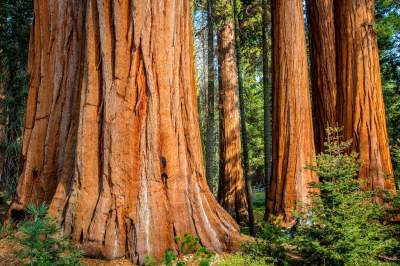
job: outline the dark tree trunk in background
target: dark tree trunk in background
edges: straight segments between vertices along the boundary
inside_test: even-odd
[[[0,155],[0,190],[10,196],[15,195],[16,184],[19,172],[20,148],[23,125],[23,114],[25,110],[24,105],[26,98],[27,79],[26,75],[29,41],[29,34],[31,29],[32,13],[32,5],[31,1],[19,1],[5,0],[0,2],[0,121]]]
[[[234,20],[230,15],[223,21],[219,31],[219,47],[221,83],[220,88],[220,118],[221,122],[220,135],[220,176],[218,194],[218,199],[221,205],[234,217],[238,223],[244,224],[248,224],[248,205],[246,195],[246,183],[244,177],[242,165],[241,150],[240,114],[238,96],[238,81],[236,61],[235,43]]]
[[[357,152],[361,161],[361,168],[358,177],[364,181],[363,185],[364,189],[394,189],[395,185],[390,154],[385,112],[382,90],[378,50],[376,35],[374,28],[375,22],[375,1],[371,0],[335,0],[335,12],[337,56],[337,75],[338,91],[337,104],[339,125],[343,126],[343,133],[344,139],[353,139],[353,150]]]
[[[114,258],[126,256],[135,262],[143,264],[145,256],[160,258],[167,249],[177,250],[175,237],[189,233],[200,238],[201,243],[210,250],[221,252],[238,248],[241,238],[236,222],[217,203],[208,188],[204,172],[195,90],[191,16],[189,1],[169,1],[162,5],[158,1],[116,1],[112,3],[105,1],[58,1],[36,0],[34,31],[31,41],[30,66],[31,79],[28,100],[23,150],[24,166],[19,182],[17,195],[9,211],[9,219],[30,202],[47,202],[50,206],[50,214],[61,220],[64,232],[80,245],[88,255]]]
[[[7,82],[9,78],[9,74],[6,65],[6,53],[4,48],[6,48],[6,44],[2,45],[7,38],[7,22],[8,12],[6,12],[5,4],[0,4],[0,66],[0,143],[1,147],[0,154],[0,191],[6,190],[7,186],[6,182],[7,182],[3,176],[3,168],[5,160],[5,150],[6,130],[5,126],[6,124],[6,120],[5,107]]]
[[[334,0],[307,0],[308,19],[310,42],[311,64],[311,75],[313,103],[313,111],[315,142],[317,153],[323,151],[326,136],[325,131],[327,127],[337,127],[336,102],[337,95],[336,72],[335,28],[334,23]]]
[[[6,90],[6,86],[7,72],[5,68],[2,64],[2,62],[0,62],[0,145],[5,145],[6,135],[5,112]],[[5,154],[4,147],[2,147],[2,149],[0,153],[0,191],[5,191],[7,188],[7,179],[6,181],[3,175],[3,169],[5,161]]]
[[[248,222],[251,236],[255,236],[254,225],[254,220],[252,204],[252,183],[251,179],[249,175],[248,148],[248,139],[246,121],[246,115],[244,99],[244,92],[242,72],[241,64],[240,45],[240,33],[238,17],[238,11],[237,0],[233,0],[234,16],[235,36],[236,60],[238,76],[238,87],[239,99],[240,113],[241,133],[243,160],[243,172],[246,184],[246,193],[247,199],[249,220]]]
[[[197,70],[196,74],[198,79],[197,86],[197,98],[199,119],[201,138],[202,138],[203,152],[206,152],[207,146],[208,115],[208,84],[207,80],[208,72],[208,66],[206,63],[202,63]],[[208,37],[208,30],[204,27],[199,29],[193,34],[198,36],[196,37],[200,44],[195,53],[195,58],[201,58],[202,62],[206,61],[208,53],[208,45],[207,41]],[[196,14],[199,10],[201,15],[198,19],[201,25],[207,25],[208,16],[208,12],[204,12],[200,3],[192,1],[193,6],[192,9],[192,14]],[[209,181],[207,177],[207,164],[207,159],[206,160],[206,174],[207,182]],[[194,24],[196,19],[194,16],[193,16],[192,20]],[[208,157],[206,154],[206,159]]]
[[[215,127],[215,74],[214,59],[214,23],[212,15],[212,5],[211,0],[207,0],[207,28],[208,34],[207,38],[208,50],[208,59],[207,63],[208,67],[208,77],[207,79],[208,83],[207,98],[208,96],[207,107],[207,119],[206,138],[205,149],[206,169],[207,181],[210,188],[213,188],[213,179],[215,178],[216,170],[216,158],[215,154],[216,150]]]
[[[271,89],[269,85],[270,72],[268,64],[269,55],[268,52],[268,23],[267,12],[268,8],[267,1],[263,0],[262,3],[262,48],[263,70],[263,86],[264,108],[264,156],[265,194],[265,199],[268,199],[269,191],[269,187],[271,176],[272,150],[271,110]]]
[[[282,219],[284,224],[288,226],[293,222],[293,211],[302,203],[306,203],[310,192],[309,183],[318,181],[315,172],[305,169],[307,165],[315,161],[315,152],[309,87],[308,72],[302,2],[301,0],[273,0],[272,8],[273,12],[272,25],[273,29],[273,85],[274,89],[273,104],[273,167],[267,202],[266,216],[273,214]]]
[[[400,71],[399,66],[397,62],[394,61],[396,60],[391,60],[391,62],[390,63],[393,75],[393,79],[395,80],[397,86],[397,90],[400,95]]]

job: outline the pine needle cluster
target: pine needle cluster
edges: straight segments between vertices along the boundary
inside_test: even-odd
[[[62,230],[58,221],[50,217],[47,213],[48,209],[44,203],[38,206],[30,203],[26,209],[27,218],[22,221],[18,224],[17,229],[10,237],[10,240],[17,244],[17,250],[15,251],[15,255],[28,265],[31,266],[55,266],[59,265],[68,266],[78,266],[82,265],[79,260],[83,254],[75,248],[68,237],[62,235]]]

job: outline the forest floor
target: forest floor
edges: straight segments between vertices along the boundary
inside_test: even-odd
[[[88,259],[86,258],[82,260],[83,264],[89,266],[129,266],[133,266],[133,265],[130,261],[125,259],[121,259],[110,261],[101,260],[95,259]]]
[[[9,266],[11,265],[16,266],[20,266],[24,265],[21,261],[14,256],[14,248],[7,239],[0,239],[0,266]],[[114,260],[110,261],[98,259],[82,258],[82,263],[87,266],[134,266],[129,260],[123,259]],[[253,196],[253,206],[254,214],[256,222],[258,221],[262,221],[263,219],[265,203],[265,197],[264,192],[256,192]],[[8,206],[5,202],[0,200],[0,225],[3,220],[8,208]],[[246,228],[242,228],[242,233],[247,233],[248,229]],[[218,257],[222,258],[228,254],[226,254]]]
[[[9,266],[11,265],[16,266],[20,266],[24,265],[22,262],[13,255],[13,251],[12,247],[8,241],[4,240],[0,240],[0,266]],[[110,261],[103,260],[97,259],[84,258],[81,260],[84,265],[89,266],[133,266],[133,265],[130,261],[125,259],[121,259]]]
[[[261,222],[264,220],[265,202],[265,192],[263,191],[259,192],[255,192],[253,195],[253,209],[255,222],[257,225],[257,222]]]
[[[11,265],[16,266],[20,266],[24,265],[22,262],[13,255],[14,251],[12,246],[9,241],[3,239],[1,240],[0,241],[0,266],[9,266]],[[84,265],[89,266],[133,266],[133,265],[130,261],[125,259],[121,259],[110,261],[98,259],[84,258],[81,260]]]

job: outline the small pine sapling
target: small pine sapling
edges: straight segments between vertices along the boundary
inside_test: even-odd
[[[357,175],[360,165],[356,153],[346,154],[351,145],[351,141],[341,141],[341,128],[327,128],[327,139],[325,146],[325,151],[317,156],[316,165],[308,167],[312,170],[316,171],[321,181],[317,184],[312,185],[320,191],[311,195],[311,201],[306,211],[298,215],[299,221],[295,228],[294,237],[292,242],[301,256],[303,265],[387,265],[386,258],[392,258],[393,251],[400,245],[395,236],[396,228],[385,221],[387,208],[377,200],[380,191],[363,191]]]
[[[26,264],[24,265],[37,266],[53,266],[62,265],[75,266],[82,265],[79,260],[83,252],[77,251],[69,239],[62,235],[62,230],[59,223],[48,215],[47,214],[48,208],[44,203],[38,206],[30,203],[26,209],[27,218],[19,223],[17,227],[17,231],[9,238],[16,243],[19,248],[15,253],[18,258],[22,259]]]

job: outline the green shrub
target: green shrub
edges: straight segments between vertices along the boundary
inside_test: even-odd
[[[15,252],[16,256],[26,262],[26,265],[35,266],[53,266],[57,265],[70,266],[74,266],[83,265],[78,261],[82,255],[82,252],[76,250],[68,238],[63,236],[62,235],[61,227],[57,221],[47,215],[48,208],[43,204],[36,206],[30,203],[26,209],[27,219],[21,221],[17,227],[17,231],[10,237],[11,241],[17,243],[18,248]]]
[[[265,261],[264,258],[256,258],[252,256],[246,255],[241,253],[237,253],[217,260],[215,261],[215,265],[218,266],[263,266],[274,265]]]
[[[164,255],[164,257],[162,261],[162,264],[166,266],[173,266],[175,259],[176,261],[176,256],[173,252],[172,250],[167,250]]]
[[[301,265],[389,265],[394,258],[393,253],[399,246],[399,241],[395,237],[397,228],[385,222],[387,218],[387,210],[384,204],[377,204],[378,196],[383,195],[383,191],[362,191],[357,175],[360,164],[357,159],[357,155],[353,153],[349,155],[344,152],[350,147],[351,142],[341,142],[341,129],[327,128],[328,141],[325,145],[325,152],[317,156],[316,165],[309,168],[317,172],[320,179],[320,183],[312,185],[320,190],[320,193],[312,195],[310,204],[305,212],[298,215],[299,221],[294,229],[294,237],[291,242],[301,256]],[[387,194],[389,196],[388,200],[394,200]]]
[[[12,227],[10,225],[6,224],[0,224],[0,240],[3,239],[5,239],[9,237],[12,233]]]
[[[263,259],[267,263],[278,265],[399,265],[400,246],[399,239],[400,229],[390,222],[395,215],[400,213],[400,197],[385,191],[363,191],[357,176],[360,165],[356,153],[346,154],[345,150],[349,149],[351,141],[341,142],[341,129],[327,128],[327,139],[325,146],[325,152],[318,155],[315,165],[307,167],[316,172],[320,178],[319,184],[309,184],[317,189],[318,193],[312,193],[309,204],[304,204],[306,211],[296,214],[297,223],[292,229],[286,229],[271,221],[263,226],[255,243],[243,244],[242,251],[245,256],[257,260]]]
[[[192,266],[194,262],[200,266],[208,266],[210,265],[213,254],[209,251],[203,246],[202,246],[198,237],[194,237],[190,234],[186,233],[182,238],[178,236],[174,238],[177,245],[177,255],[171,250],[166,250],[163,258],[160,263],[161,265],[170,266],[176,265],[177,266],[183,266],[190,262]],[[145,265],[148,266],[159,265],[156,260],[152,259],[150,256],[146,256],[145,261]]]
[[[264,224],[260,226],[258,234],[255,242],[251,242],[245,243],[241,246],[242,253],[246,255],[254,261],[261,261],[264,263],[272,265],[287,265],[288,263],[286,254],[287,250],[286,247],[289,241],[289,232],[279,224],[275,224],[272,217],[269,222]]]

